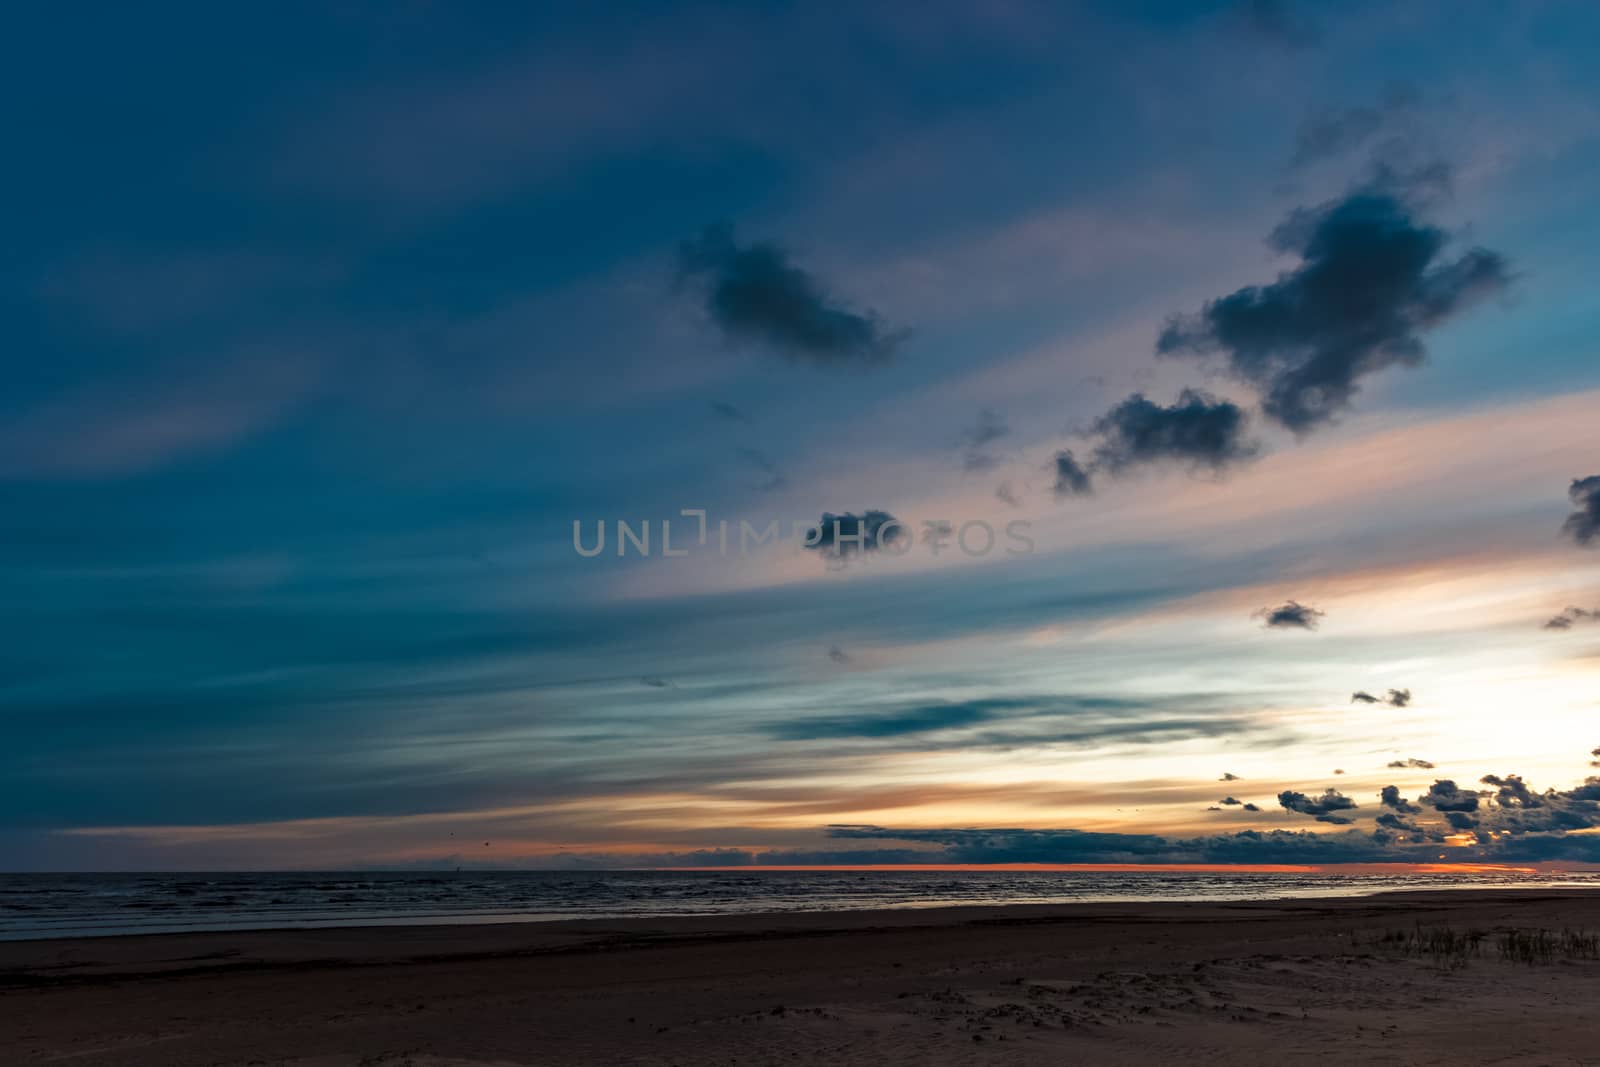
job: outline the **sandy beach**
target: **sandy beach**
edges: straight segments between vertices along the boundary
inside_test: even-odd
[[[165,935],[0,943],[0,1059],[7,1064],[245,1065],[416,1067],[570,1064],[1014,1063],[1303,1062],[1390,1064],[1600,1064],[1594,1008],[1600,995],[1600,962],[1569,946],[1528,962],[1502,958],[1507,931],[1600,931],[1600,892],[1527,890],[1390,894],[1363,898],[1230,903],[1092,904],[707,918]],[[1464,945],[1440,954],[1435,933]]]

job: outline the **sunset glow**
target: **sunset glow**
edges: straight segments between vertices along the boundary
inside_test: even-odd
[[[458,10],[298,11],[244,33],[132,20],[85,69],[23,56],[43,102],[10,177],[30,217],[8,241],[7,388],[0,404],[0,694],[5,710],[3,861],[18,870],[661,869],[1107,871],[1544,871],[1600,862],[1600,306],[1593,297],[1594,70],[1561,43],[1592,37],[1593,12],[1559,2],[1516,12],[1300,12],[1292,2],[1191,5],[952,5],[824,13],[782,4],[693,16],[529,9],[490,29]],[[252,58],[214,59],[220,39],[261,41]]]

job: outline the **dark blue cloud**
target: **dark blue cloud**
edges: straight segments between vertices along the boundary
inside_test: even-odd
[[[1299,255],[1300,263],[1271,283],[1247,287],[1207,303],[1198,314],[1174,317],[1158,339],[1157,352],[1170,356],[1204,356],[1220,352],[1235,375],[1260,389],[1265,414],[1301,434],[1330,420],[1351,403],[1363,379],[1390,367],[1418,365],[1426,355],[1422,336],[1490,294],[1505,290],[1511,278],[1505,259],[1495,252],[1475,247],[1452,259],[1445,255],[1449,234],[1417,220],[1408,206],[1390,192],[1363,189],[1335,202],[1293,213],[1274,231],[1270,243],[1278,251]]]
[[[893,551],[897,545],[904,545],[911,536],[902,522],[885,510],[868,510],[859,515],[849,512],[837,515],[825,512],[817,524],[807,532],[804,547],[834,561],[844,561],[853,556],[887,550]]]
[[[1386,812],[1376,815],[1374,837],[1381,844],[1403,839],[1413,842],[1434,841],[1440,840],[1442,836],[1439,832],[1430,830],[1395,813]]]
[[[1339,813],[1358,807],[1354,800],[1330,788],[1319,796],[1311,797],[1301,792],[1288,790],[1279,793],[1277,798],[1280,806],[1287,810],[1312,816],[1319,821],[1338,824],[1350,824],[1354,819]]]
[[[1263,619],[1263,627],[1271,629],[1297,629],[1316,630],[1325,612],[1290,599],[1281,605],[1259,609],[1253,617]],[[1357,694],[1357,699],[1363,694]]]
[[[1167,461],[1217,470],[1255,457],[1260,447],[1244,438],[1246,415],[1237,405],[1195,389],[1184,389],[1171,407],[1158,404],[1136,392],[1095,421],[1093,429],[1100,439],[1094,454],[1097,467],[1117,474],[1131,467]]]
[[[1589,777],[1582,785],[1566,790],[1547,789],[1541,792],[1533,789],[1518,775],[1490,775],[1483,776],[1480,783],[1493,787],[1493,793],[1482,794],[1484,806],[1475,810],[1483,830],[1513,834],[1583,830],[1600,827],[1600,779]]]
[[[1563,531],[1581,546],[1588,546],[1600,539],[1600,474],[1574,480],[1569,489],[1569,498],[1577,508],[1564,522]]]
[[[1135,392],[1095,420],[1087,435],[1093,446],[1092,459],[1081,463],[1071,449],[1061,449],[1053,458],[1054,490],[1058,498],[1091,494],[1097,475],[1118,476],[1136,468],[1166,463],[1216,472],[1255,457],[1260,447],[1245,437],[1246,414],[1235,404],[1195,389],[1183,389],[1174,405],[1161,405]]]
[[[1092,478],[1089,470],[1079,463],[1071,450],[1063,449],[1053,457],[1054,482],[1053,489],[1057,497],[1078,496],[1086,495],[1092,492]]]
[[[866,825],[829,827],[829,836],[849,840],[894,840],[943,846],[935,851],[919,851],[920,862],[967,863],[1315,863],[1370,862],[1395,853],[1359,830],[1340,833],[1261,831],[1184,838],[1147,834],[1097,832],[1068,829],[1033,830],[1013,828],[981,829],[898,829]]]
[[[1165,862],[1276,863],[1432,862],[1447,832],[1474,831],[1474,838],[1451,852],[1459,862],[1600,862],[1600,837],[1570,832],[1600,826],[1600,778],[1590,778],[1576,788],[1535,793],[1518,776],[1485,778],[1499,792],[1484,794],[1462,790],[1448,780],[1437,781],[1422,801],[1439,816],[1426,824],[1421,818],[1427,809],[1406,801],[1392,785],[1381,793],[1384,809],[1375,818],[1372,833],[1356,829],[1333,832],[1252,831],[1187,838],[1148,834],[1104,833],[1065,829],[897,829],[874,826],[832,826],[829,836],[846,839],[894,840],[944,846],[936,853],[922,853],[922,862],[998,863],[1003,862],[1158,863]],[[1333,790],[1314,797],[1291,789],[1278,796],[1283,808],[1336,824],[1354,823],[1355,802]]]
[[[1499,776],[1491,774],[1482,777],[1480,781],[1485,784],[1497,787],[1496,799],[1502,807],[1512,807],[1529,808],[1542,806],[1542,801],[1529,789],[1520,775]]]
[[[680,248],[680,270],[683,276],[705,284],[705,310],[729,339],[757,341],[789,356],[824,364],[881,362],[890,358],[907,336],[904,331],[889,331],[875,313],[851,311],[830,295],[810,273],[792,263],[786,250],[773,243],[737,244],[730,225],[711,226]]]
[[[1478,793],[1461,789],[1453,780],[1437,780],[1419,799],[1420,803],[1442,812],[1457,812],[1464,813],[1477,811],[1480,805],[1480,798]]]
[[[1384,808],[1393,808],[1403,814],[1415,814],[1422,810],[1401,795],[1399,785],[1384,785],[1378,795],[1378,799]]]

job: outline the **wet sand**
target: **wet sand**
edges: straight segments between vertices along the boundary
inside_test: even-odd
[[[1496,930],[1600,930],[1600,892],[1525,890],[1390,894],[1361,898],[1229,903],[1087,904],[646,920],[193,934],[0,943],[0,1064],[213,1065],[290,1064],[296,1067],[626,1064],[1145,1064],[1169,1062],[1427,1064],[1600,1064],[1600,961],[1562,954],[1531,964],[1499,959]],[[1484,932],[1479,952],[1459,958],[1420,957],[1384,936],[1412,932],[1420,928]]]

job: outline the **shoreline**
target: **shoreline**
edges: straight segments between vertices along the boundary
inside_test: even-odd
[[[1098,905],[1155,906],[1170,904],[1213,904],[1345,900],[1404,894],[1460,893],[1465,894],[1547,892],[1600,894],[1600,886],[1565,883],[1555,876],[1547,884],[1456,884],[1440,889],[1414,887],[1390,888],[1347,887],[1325,892],[1299,892],[1253,896],[1206,896],[1134,897],[1114,894],[1053,901],[981,902],[906,901],[865,908],[780,908],[771,910],[637,913],[622,912],[577,914],[554,912],[466,911],[409,916],[402,914],[318,918],[279,923],[243,921],[235,924],[211,924],[202,919],[189,923],[150,923],[111,930],[112,922],[63,928],[63,932],[23,929],[9,932],[0,926],[0,946],[45,942],[202,935],[311,933],[344,930],[394,931],[439,928],[549,927],[575,923],[655,923],[678,919],[752,921],[784,917],[906,912],[923,913],[971,909],[1064,908]]]
[[[1359,896],[1225,901],[1068,903],[514,923],[136,935],[0,942],[0,1049],[7,1064],[84,1063],[117,1067],[275,1064],[299,1067],[505,1067],[540,1064],[1015,1063],[1148,1063],[1178,1055],[1204,1062],[1456,1063],[1532,1057],[1538,1063],[1594,1063],[1592,1006],[1600,995],[1600,957],[1569,951],[1532,964],[1503,959],[1495,940],[1509,930],[1600,931],[1600,889],[1393,890]],[[1412,931],[1477,932],[1446,957],[1407,947]]]
[[[264,952],[246,959],[267,966],[301,963],[348,966],[454,959],[487,959],[635,945],[793,938],[990,925],[1051,925],[1127,921],[1176,923],[1238,917],[1251,911],[1380,913],[1387,910],[1409,914],[1435,906],[1446,909],[1464,905],[1505,905],[1560,901],[1593,901],[1600,923],[1600,888],[1482,887],[1432,890],[1402,889],[1350,894],[1220,900],[1145,900],[910,906],[857,909],[570,918],[453,923],[384,923],[124,933],[0,940],[0,987],[17,972],[33,970],[33,961],[56,952],[95,948],[129,962],[146,958],[145,948],[163,952],[169,944],[203,946],[228,940]],[[204,954],[217,960],[216,966],[187,968],[183,973],[240,968],[246,961],[224,958],[214,949]],[[310,953],[336,946],[356,954],[334,958]],[[205,963],[201,956],[188,956],[174,962]]]

